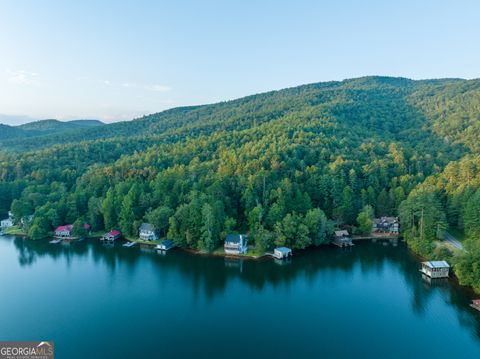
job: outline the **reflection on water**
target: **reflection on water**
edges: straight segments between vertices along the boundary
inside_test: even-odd
[[[353,248],[343,249],[325,247],[304,251],[296,251],[294,257],[288,260],[274,260],[267,258],[256,261],[241,259],[206,256],[197,256],[178,250],[160,253],[147,247],[133,248],[123,248],[120,243],[105,244],[99,241],[89,240],[68,245],[52,244],[5,237],[1,241],[12,241],[18,258],[18,264],[23,268],[35,267],[36,263],[48,258],[58,262],[59,269],[64,266],[69,267],[80,261],[94,266],[100,275],[105,272],[113,279],[118,271],[133,281],[138,281],[147,270],[165,281],[171,276],[175,275],[184,295],[200,298],[212,303],[218,298],[224,298],[230,284],[238,282],[253,293],[263,294],[272,292],[277,294],[271,296],[276,301],[283,300],[279,293],[289,293],[307,288],[316,291],[319,281],[327,288],[338,291],[338,297],[346,296],[362,298],[364,288],[374,287],[378,284],[378,296],[382,296],[386,291],[405,286],[401,293],[407,296],[398,300],[408,300],[413,314],[421,320],[431,310],[432,300],[440,295],[446,304],[445,311],[453,308],[459,325],[469,330],[480,348],[480,315],[468,306],[473,294],[468,289],[460,287],[452,280],[438,280],[432,281],[427,277],[422,277],[418,270],[419,266],[418,259],[411,255],[403,243],[396,241],[379,241],[358,243]],[[348,286],[343,286],[338,290],[338,281],[350,281]],[[401,273],[402,282],[394,282],[396,273]],[[375,313],[376,308],[362,307]]]

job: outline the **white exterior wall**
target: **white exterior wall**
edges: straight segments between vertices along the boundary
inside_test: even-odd
[[[247,242],[245,236],[241,235],[240,238],[240,243],[233,243],[229,244],[227,241],[224,245],[224,250],[226,254],[242,254],[247,252]]]
[[[13,221],[10,217],[9,219],[5,219],[0,222],[0,227],[3,228],[8,228],[13,226]]]
[[[55,232],[55,233],[56,236],[60,236],[65,237],[70,236],[71,232],[66,230],[61,230],[63,231]]]
[[[432,278],[444,278],[449,276],[449,268],[431,268],[427,266],[423,265],[425,266],[422,266],[422,272]]]
[[[155,233],[151,231],[141,231],[140,234],[140,238],[143,240],[148,240],[148,241],[152,240],[156,240],[157,238]]]

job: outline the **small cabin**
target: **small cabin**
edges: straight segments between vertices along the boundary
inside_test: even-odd
[[[117,230],[113,230],[105,234],[104,235],[102,239],[106,241],[112,242],[121,238],[121,232]]]
[[[235,255],[242,254],[247,252],[247,236],[243,234],[228,234],[225,240],[224,246],[224,250],[226,254],[231,254]]]
[[[398,217],[383,217],[379,218],[374,218],[373,223],[373,232],[385,233],[393,235],[398,235],[399,233],[399,224]]]
[[[155,231],[155,227],[151,224],[147,223],[143,223],[140,227],[139,232],[139,236],[141,240],[148,241],[153,241],[158,239],[158,238]]]
[[[339,247],[353,246],[352,238],[350,236],[348,231],[346,230],[337,230],[339,231],[335,231],[335,235],[333,243]]]
[[[169,250],[174,247],[174,245],[173,241],[169,240],[163,240],[161,243],[156,246],[156,249],[160,250],[165,251]]]
[[[12,216],[8,218],[0,221],[0,228],[4,229],[7,228],[12,227],[14,225]]]
[[[422,267],[420,271],[424,274],[431,278],[447,278],[449,275],[449,270],[450,268],[449,264],[445,261],[429,261],[425,262],[422,262]]]
[[[278,259],[284,259],[292,256],[292,251],[290,248],[284,247],[279,247],[274,249],[274,254],[273,256]]]
[[[60,226],[55,229],[54,233],[56,237],[69,237],[72,235],[73,229],[73,225],[71,224],[67,224],[69,225]]]

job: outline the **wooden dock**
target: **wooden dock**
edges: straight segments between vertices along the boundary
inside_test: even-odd
[[[334,241],[335,242],[331,242],[335,245],[341,248],[347,247],[351,247],[355,245],[355,244],[350,242],[348,243],[344,243],[338,242],[338,243]]]
[[[472,304],[471,302],[470,306],[478,311],[480,311],[480,299],[475,299],[477,300],[472,300]]]

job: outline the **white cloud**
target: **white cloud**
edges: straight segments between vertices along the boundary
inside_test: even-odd
[[[105,85],[109,85],[112,83],[108,80],[104,80],[103,82]]]
[[[37,73],[24,70],[14,70],[16,71],[7,70],[8,76],[8,82],[13,83],[11,84],[26,85],[31,85],[35,83],[35,78],[37,77]]]

